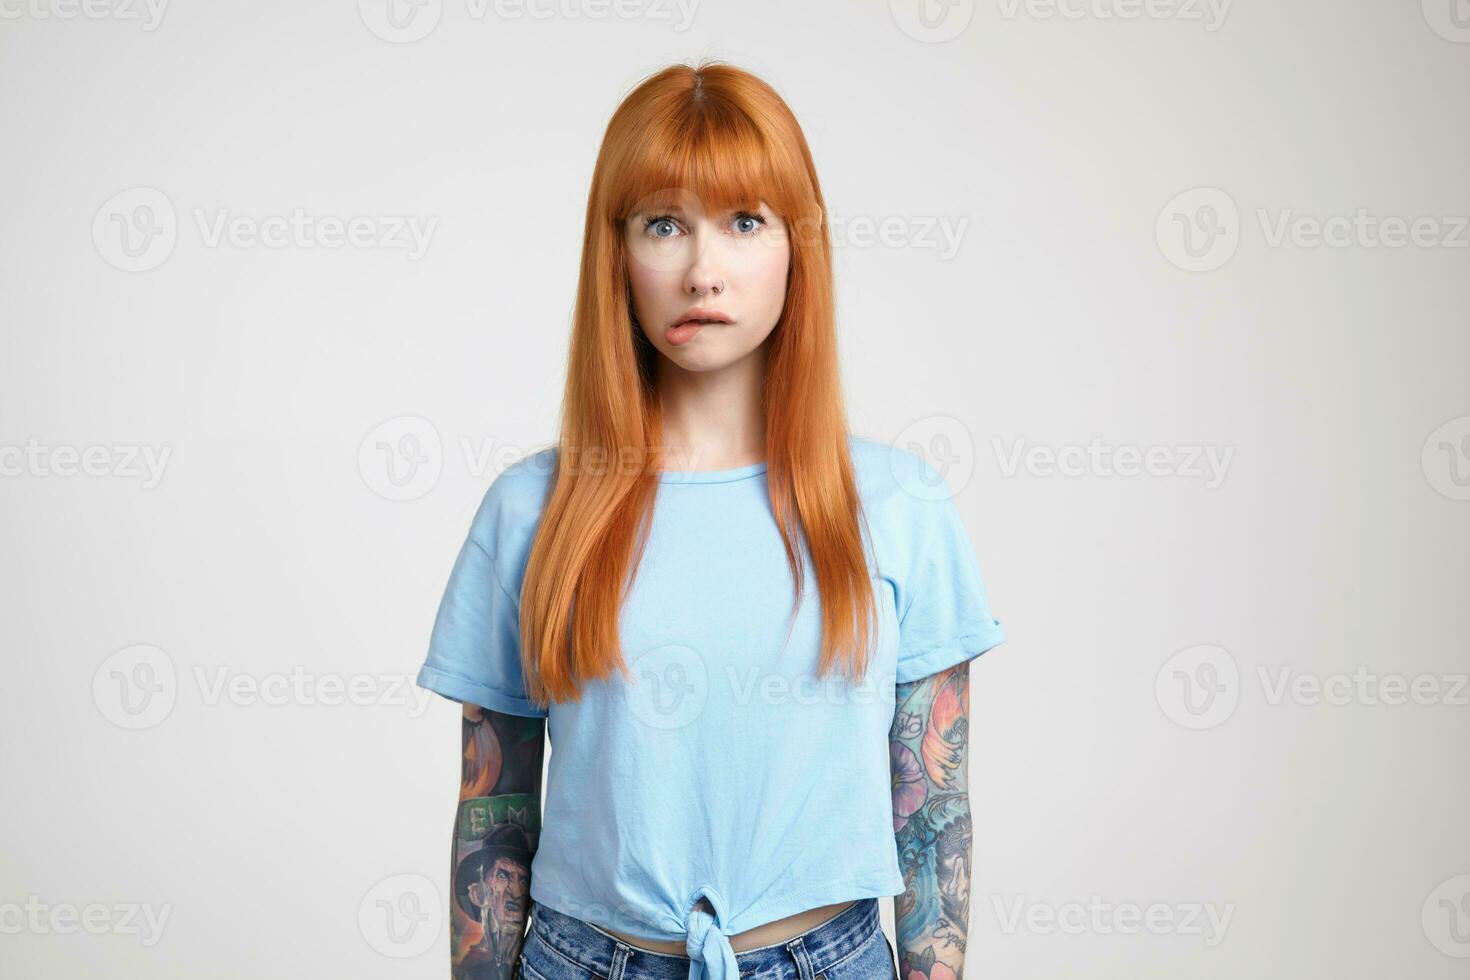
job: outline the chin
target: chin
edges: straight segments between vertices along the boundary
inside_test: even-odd
[[[668,354],[669,359],[682,368],[694,372],[709,372],[724,368],[738,361],[739,357],[731,356],[724,352],[696,351],[673,348]]]

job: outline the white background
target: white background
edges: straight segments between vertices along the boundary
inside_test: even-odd
[[[1466,787],[1470,605],[1470,425],[1467,128],[1470,38],[1444,2],[1169,4],[968,2],[931,6],[927,22],[900,2],[633,4],[599,17],[583,5],[496,8],[433,0],[395,32],[380,1],[193,3],[68,8],[62,0],[0,0],[0,555],[0,781],[0,976],[444,977],[448,854],[460,764],[458,709],[410,688],[450,565],[485,486],[507,462],[554,439],[587,185],[607,116],[640,77],[670,62],[720,56],[764,76],[786,97],[808,135],[835,225],[843,366],[855,433],[923,449],[950,479],[1010,639],[973,667],[974,894],[967,973],[979,977],[1452,978],[1470,969],[1470,797]],[[433,222],[426,249],[211,239],[220,218],[258,224],[298,209],[314,221]],[[1333,247],[1274,230],[1361,213],[1365,218]],[[1281,677],[1323,682],[1362,671],[1338,703],[1275,691]],[[1429,218],[1424,243],[1385,247],[1376,222]],[[1121,475],[1110,455],[1127,446],[1160,454],[1153,474]],[[117,221],[174,231],[128,257]],[[1386,704],[1385,676],[1439,692],[1426,703]],[[429,460],[400,486],[384,451]],[[1125,916],[1154,904],[1172,925],[1150,932]],[[125,917],[132,905],[167,916],[157,936]],[[332,703],[332,685],[366,685],[359,703]],[[95,474],[67,473],[66,452],[90,453]],[[93,902],[97,934],[64,927]],[[130,453],[169,454],[153,478]],[[1218,936],[1191,905],[1231,916]],[[251,691],[300,676],[281,699]],[[1214,477],[1191,453],[1229,461]]]

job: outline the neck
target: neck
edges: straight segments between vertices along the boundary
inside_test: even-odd
[[[765,414],[761,395],[766,368],[764,344],[745,359],[712,371],[689,371],[661,359],[657,379],[665,468],[683,470],[732,468],[765,460]]]

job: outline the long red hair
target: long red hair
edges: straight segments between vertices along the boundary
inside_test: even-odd
[[[800,550],[804,541],[821,599],[822,633],[819,673],[840,666],[853,677],[866,674],[877,609],[860,524],[863,520],[849,449],[836,343],[830,233],[820,186],[804,135],[788,106],[766,82],[719,60],[668,67],[646,78],[622,101],[609,122],[592,176],[564,394],[556,473],[528,559],[521,592],[520,625],[527,694],[535,701],[578,699],[580,683],[628,669],[621,655],[618,619],[647,539],[649,520],[665,462],[654,368],[657,353],[633,320],[623,222],[632,213],[695,195],[707,213],[767,204],[785,219],[791,246],[784,310],[769,337],[763,394],[769,498],[796,585],[793,624],[805,585]]]

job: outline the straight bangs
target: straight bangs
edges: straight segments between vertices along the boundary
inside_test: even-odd
[[[697,205],[707,213],[741,209],[755,212],[763,201],[790,223],[812,213],[812,198],[800,169],[779,167],[779,156],[770,152],[759,132],[744,115],[723,110],[709,101],[689,107],[691,118],[666,118],[660,127],[631,148],[630,156],[617,169],[608,218],[618,226],[634,213]]]

